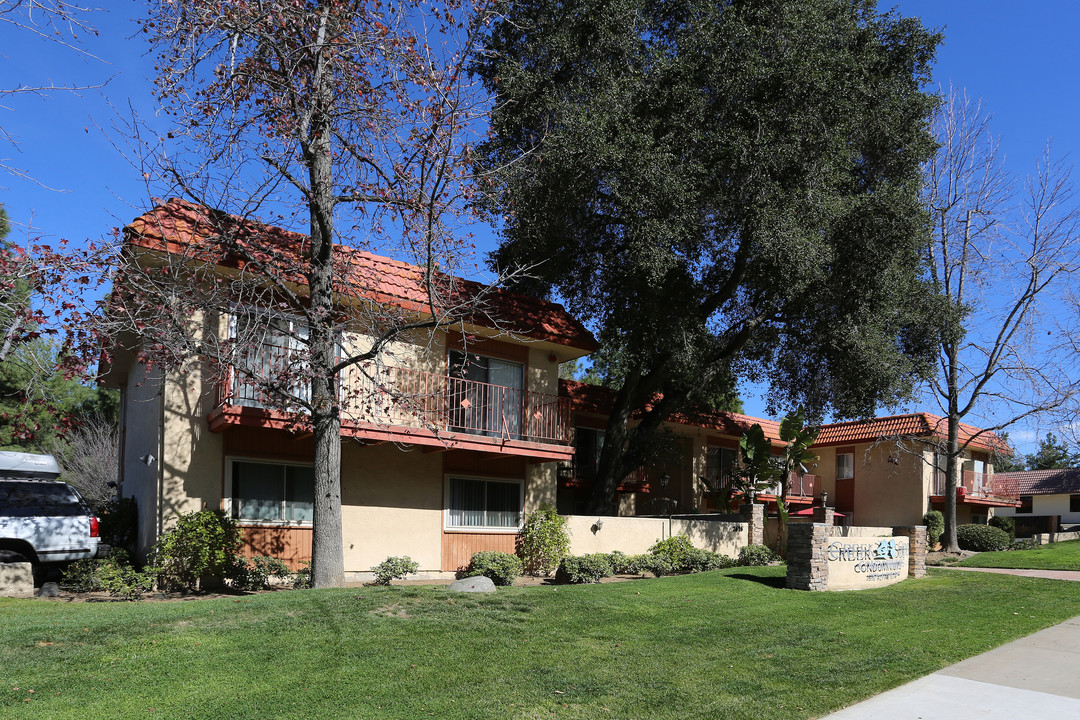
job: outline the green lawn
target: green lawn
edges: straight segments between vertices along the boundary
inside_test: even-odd
[[[1080,570],[1080,540],[1053,543],[1028,550],[993,552],[984,552],[970,557],[957,564],[961,566],[995,568],[1043,569],[1052,570]]]
[[[738,568],[698,575],[604,585],[500,589],[494,596],[448,594],[444,589],[405,587],[279,592],[245,597],[165,603],[82,603],[0,599],[1,716],[8,718],[415,718],[811,718],[1080,613],[1080,583],[974,573],[938,572],[888,588],[844,593],[811,593],[782,589],[784,568]]]

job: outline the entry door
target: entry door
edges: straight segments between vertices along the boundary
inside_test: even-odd
[[[836,497],[835,502],[835,509],[840,512],[850,513],[854,511],[854,478],[838,478],[835,482]]]

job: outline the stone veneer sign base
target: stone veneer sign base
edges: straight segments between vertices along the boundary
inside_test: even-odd
[[[786,586],[793,589],[814,590],[855,590],[887,586],[911,577],[925,576],[926,538],[925,528],[920,526],[893,528],[893,537],[873,536],[860,536],[843,537],[833,535],[833,526],[819,523],[805,523],[788,525],[788,563]]]

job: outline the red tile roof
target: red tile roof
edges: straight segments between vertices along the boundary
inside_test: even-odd
[[[1021,495],[1080,493],[1080,469],[1072,468],[1070,469],[1042,470],[1014,472],[995,473],[994,477],[997,482],[1005,482],[1011,491]]]
[[[940,439],[947,436],[947,419],[928,413],[914,413],[876,418],[865,421],[853,421],[823,425],[815,446],[838,445],[871,442],[890,437],[931,437]],[[970,439],[968,447],[980,450],[1011,454],[1011,448],[993,432],[984,432],[972,425],[961,423],[959,429],[959,439],[961,444]]]
[[[823,425],[813,447],[829,446],[871,442],[890,437],[944,437],[946,430],[945,419],[928,413],[911,414],[876,418],[866,421],[853,421]],[[667,418],[670,422],[715,430],[730,436],[741,436],[753,424],[760,424],[766,436],[774,443],[779,443],[780,422],[730,412],[686,411]],[[560,380],[560,395],[571,398],[572,411],[605,415],[609,413],[614,402],[614,393],[611,389],[568,380]],[[969,447],[982,450],[1012,453],[1010,448],[996,434],[987,432],[980,435],[971,442]],[[961,442],[979,432],[979,428],[961,423],[960,434]]]
[[[766,437],[775,443],[779,443],[779,422],[723,411],[688,411],[674,414],[668,418],[670,422],[714,430],[729,436],[741,437],[749,427],[756,423],[761,425]],[[571,410],[577,412],[606,415],[610,413],[615,399],[615,393],[612,389],[569,380],[560,380],[560,396],[571,398]]]
[[[136,218],[125,229],[125,240],[131,245],[204,262],[212,261],[223,267],[243,268],[248,262],[241,254],[229,251],[222,242],[222,235],[227,232],[244,253],[259,262],[274,266],[291,281],[306,285],[299,261],[304,257],[307,236],[253,220],[245,219],[182,200],[173,198]],[[511,333],[591,352],[598,346],[589,330],[557,304],[435,272],[434,281],[449,289],[445,305],[464,305],[480,300],[486,309],[485,313],[473,313],[467,320],[481,326],[496,326]],[[338,246],[335,252],[338,276],[349,278],[349,292],[364,299],[423,312],[428,300],[423,269],[413,265],[345,246]]]

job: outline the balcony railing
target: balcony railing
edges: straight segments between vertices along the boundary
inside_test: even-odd
[[[340,395],[343,421],[388,426],[398,426],[464,433],[520,441],[567,444],[570,437],[570,399],[543,393],[490,384],[407,368],[366,365],[348,367],[340,377]],[[262,408],[278,407],[256,383],[233,371],[222,389],[219,405],[228,404]],[[294,383],[292,396],[307,399],[309,391],[307,386]],[[273,369],[268,365],[259,377],[276,378]]]
[[[787,498],[813,498],[819,485],[819,477],[815,475],[791,473],[788,478]],[[706,484],[710,492],[727,492],[731,486],[731,480],[728,476],[709,480]],[[781,485],[778,481],[774,485],[758,491],[758,495],[766,495],[779,496],[782,490]]]
[[[959,496],[971,496],[976,498],[1016,500],[1019,496],[1005,481],[999,479],[993,474],[970,471],[962,471],[957,491]],[[946,479],[944,472],[935,470],[932,495],[937,496],[945,496]]]
[[[809,474],[790,473],[788,478],[787,489],[787,498],[813,498],[818,484],[818,476]],[[781,486],[779,482],[772,487],[762,492],[770,495],[779,496],[781,492]]]

